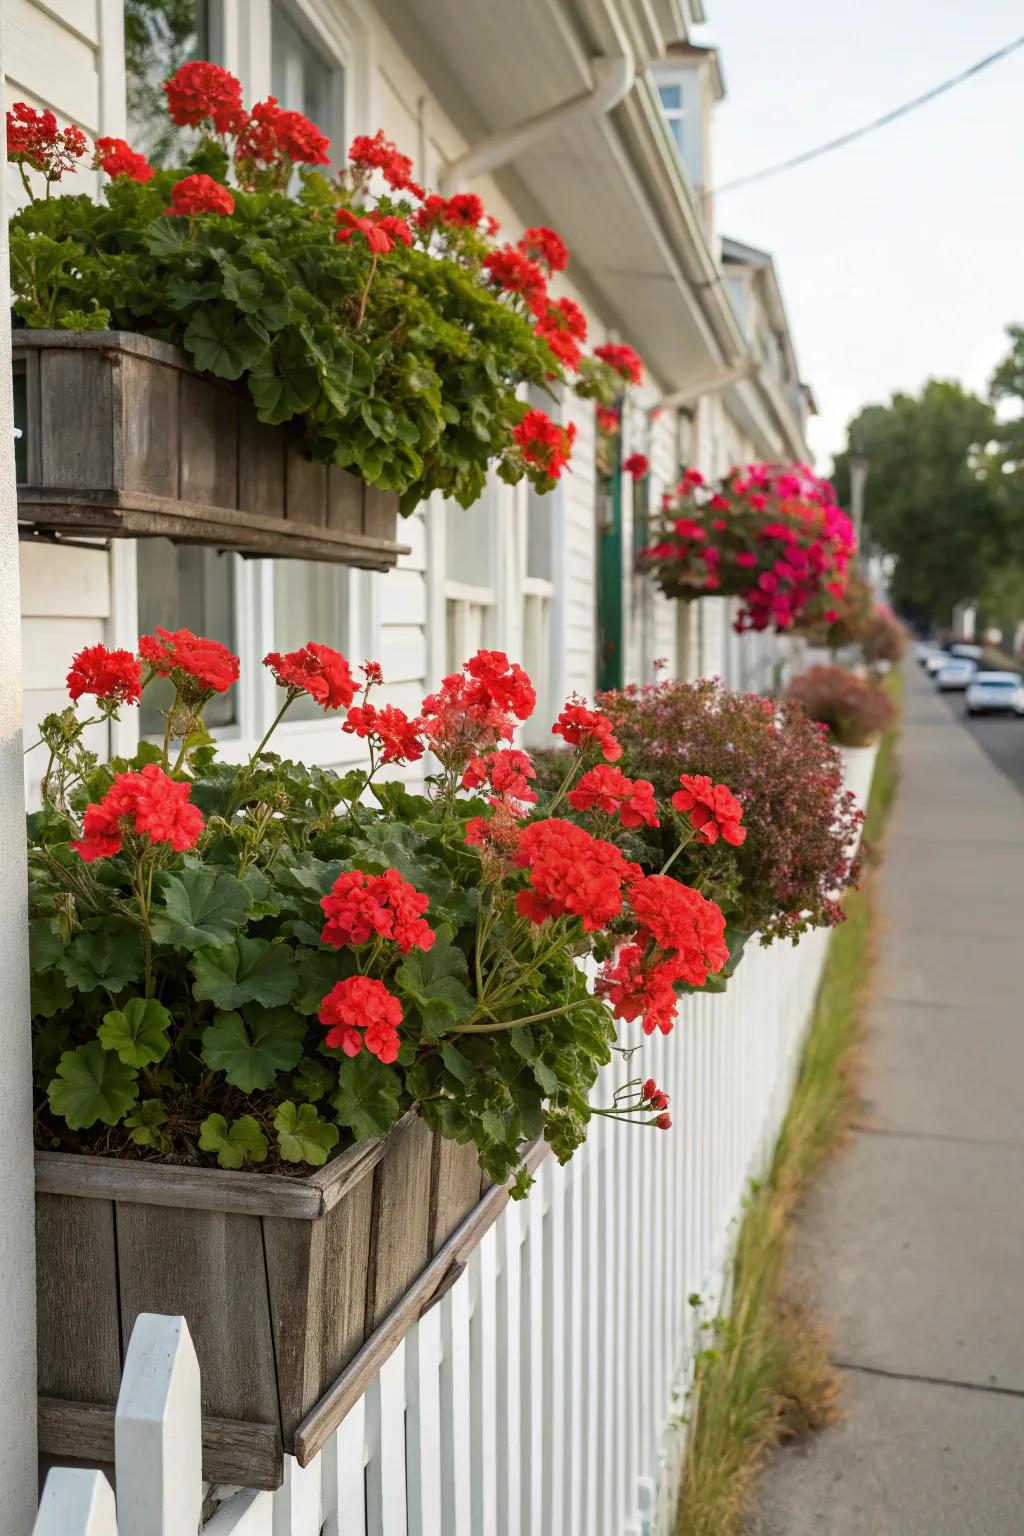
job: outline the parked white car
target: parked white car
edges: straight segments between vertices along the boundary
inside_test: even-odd
[[[950,659],[949,652],[939,649],[934,649],[924,662],[925,669],[928,675],[933,678],[938,672]]]
[[[967,689],[978,670],[976,661],[966,658],[948,656],[934,674],[935,682],[939,691],[962,691]]]
[[[924,666],[929,659],[936,653],[937,648],[931,641],[920,641],[915,643],[914,650],[915,658],[920,665]]]
[[[972,643],[954,643],[949,645],[948,650],[950,656],[969,659],[980,663],[984,653],[983,647]]]
[[[1011,713],[1024,717],[1024,678],[1017,674],[1003,671],[977,671],[966,687],[965,706],[967,715],[975,715],[988,712]]]

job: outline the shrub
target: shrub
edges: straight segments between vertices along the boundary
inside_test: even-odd
[[[569,261],[563,242],[547,228],[530,229],[517,244],[496,244],[496,225],[475,195],[431,196],[412,179],[412,163],[381,135],[355,139],[343,172],[328,179],[329,141],[300,114],[281,111],[273,98],[244,110],[239,82],[225,71],[201,61],[187,64],[165,86],[172,122],[202,131],[185,165],[158,170],[121,140],[98,139],[92,161],[104,174],[103,200],[49,193],[88,151],[80,130],[59,131],[54,115],[18,103],[8,117],[8,151],[33,199],[30,170],[45,178],[47,195],[15,213],[10,234],[12,305],[19,322],[30,327],[135,331],[183,346],[196,368],[226,380],[244,380],[262,422],[294,423],[311,458],[347,467],[378,488],[400,492],[403,513],[436,490],[468,506],[481,494],[491,464],[508,481],[528,476],[540,491],[550,489],[571,454],[573,429],[559,426],[523,399],[525,383],[549,391],[559,379],[607,403],[640,373],[639,361],[627,347],[583,357],[587,318],[571,300],[549,294],[549,279]]]
[[[874,607],[860,640],[863,655],[869,666],[876,667],[882,662],[895,664],[902,660],[907,650],[907,631],[888,607],[880,604]]]
[[[342,775],[279,757],[263,741],[248,763],[221,762],[201,720],[206,702],[238,681],[239,661],[223,646],[188,633],[160,631],[139,641],[140,656],[93,645],[75,656],[68,679],[70,698],[94,705],[86,719],[72,706],[43,720],[43,809],[29,820],[32,999],[38,1135],[42,1146],[233,1167],[319,1165],[347,1142],[384,1133],[411,1107],[435,1130],[478,1148],[483,1169],[502,1183],[518,1168],[522,1144],[544,1134],[562,1161],[583,1141],[592,1113],[668,1128],[667,1099],[651,1080],[633,1079],[603,1108],[588,1098],[616,1037],[613,1017],[647,1031],[673,1028],[676,983],[699,988],[728,961],[724,917],[709,891],[643,874],[631,859],[637,826],[662,825],[670,855],[686,868],[701,811],[658,807],[647,786],[605,772],[619,751],[606,717],[574,701],[555,726],[572,749],[561,794],[539,810],[529,755],[505,745],[536,702],[529,677],[500,652],[481,651],[424,702],[417,717],[372,701],[382,670],[368,661],[358,682],[344,657],[323,644],[264,659],[283,693],[280,717],[305,694],[367,745],[368,766]],[[135,757],[101,764],[83,743],[86,726],[114,718],[159,677],[175,688],[161,745],[144,741]],[[427,760],[425,794],[380,777],[386,766]],[[563,814],[572,796],[588,802],[592,831]],[[602,965],[594,995],[577,960],[592,953]]]
[[[650,780],[660,801],[676,792],[683,774],[701,773],[728,787],[742,806],[745,840],[737,845],[720,838],[710,845],[698,840],[687,846],[687,880],[713,892],[727,919],[727,939],[735,956],[745,936],[758,931],[763,943],[841,921],[840,894],[857,880],[857,863],[850,853],[861,818],[852,795],[844,791],[838,755],[797,705],[728,691],[716,680],[690,683],[668,682],[601,694],[598,702],[612,722],[623,752],[619,767]],[[645,868],[660,868],[673,852],[665,828],[645,831],[637,857]],[[539,779],[547,786],[558,781],[562,768],[557,755],[549,755],[539,767]]]
[[[829,737],[839,745],[857,747],[870,744],[893,720],[893,708],[889,696],[879,683],[836,666],[817,666],[791,680],[788,691],[789,698],[801,706],[811,720],[827,728]]]

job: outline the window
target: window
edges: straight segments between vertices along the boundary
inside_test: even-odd
[[[340,114],[335,98],[335,83],[340,73],[330,68],[294,25],[281,3],[275,3],[272,10],[271,23],[272,67],[271,84],[272,93],[286,109],[300,111],[330,135]]]
[[[172,125],[166,117],[162,83],[188,60],[215,57],[219,49],[219,8],[215,0],[125,0],[124,15],[127,110],[129,137],[133,147],[158,164],[165,164],[196,141],[196,133]]]
[[[446,672],[458,671],[466,659],[488,644],[496,598],[493,563],[497,524],[498,486],[490,479],[483,495],[471,509],[464,509],[454,502],[446,502],[445,556]]]
[[[348,655],[350,650],[351,576],[347,568],[318,562],[275,560],[274,564],[274,608],[273,643],[267,647],[282,652],[299,649],[310,641],[328,645]],[[325,714],[312,698],[303,695],[290,707],[288,721],[322,720]]]
[[[698,187],[703,185],[703,130],[699,75],[696,69],[677,68],[658,72],[655,78],[664,117],[676,147],[679,158],[691,183]]]
[[[164,538],[139,539],[137,548],[139,633],[152,635],[158,626],[173,630],[183,627],[237,649],[235,589],[238,557],[192,546],[176,546]],[[140,713],[140,733],[153,736],[164,731],[164,712],[174,695],[170,682],[151,683],[143,697]],[[210,727],[234,725],[237,689],[212,697],[203,716]]]
[[[659,92],[664,114],[680,155],[684,153],[684,135],[685,111],[683,103],[683,91],[680,83],[662,84],[659,88]]]

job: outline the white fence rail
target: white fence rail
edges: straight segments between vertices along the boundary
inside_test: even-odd
[[[642,1069],[672,1095],[673,1129],[666,1133],[596,1120],[588,1144],[566,1169],[545,1160],[530,1199],[507,1208],[473,1255],[466,1275],[420,1320],[317,1459],[305,1470],[286,1457],[284,1486],[274,1494],[207,1489],[205,1536],[655,1536],[672,1528],[685,1408],[700,1312],[689,1300],[698,1294],[712,1313],[720,1302],[731,1239],[749,1179],[763,1168],[783,1117],[821,969],[827,936],[812,932],[800,944],[747,952],[726,994],[684,999],[673,1035],[651,1037],[631,1062],[618,1058],[605,1089]],[[194,1353],[182,1319],[141,1318],[128,1351],[117,1420],[118,1525],[102,1473],[51,1471],[35,1528],[41,1536],[194,1536],[199,1522],[199,1385]]]

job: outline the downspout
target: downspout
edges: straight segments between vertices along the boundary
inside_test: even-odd
[[[512,127],[485,137],[443,169],[439,179],[441,192],[448,196],[455,186],[503,168],[551,134],[578,119],[602,116],[614,109],[627,95],[635,82],[635,63],[631,52],[626,51],[621,55],[609,58],[601,56],[591,60],[593,82],[590,89]]]

